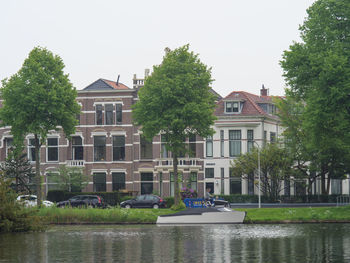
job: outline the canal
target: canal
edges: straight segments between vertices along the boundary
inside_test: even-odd
[[[268,225],[211,225],[177,226],[138,225],[120,226],[56,226],[43,233],[26,233],[4,234],[0,235],[0,262],[350,262],[350,224],[302,224]]]

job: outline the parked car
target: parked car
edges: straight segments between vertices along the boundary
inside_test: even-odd
[[[57,207],[64,207],[68,206],[73,207],[80,207],[105,208],[106,206],[103,200],[103,198],[97,195],[79,195],[72,197],[66,201],[62,201],[57,203]]]
[[[161,207],[165,208],[166,206],[166,201],[164,200],[160,197],[155,195],[149,195],[151,194],[147,195],[141,195],[136,197],[136,198],[119,203],[122,208],[156,208],[154,209],[163,208]]]
[[[37,196],[35,195],[21,195],[17,197],[17,202],[23,203],[25,207],[33,207],[37,205]],[[50,201],[44,200],[42,202],[43,206],[48,207],[50,207],[54,205],[54,203]]]

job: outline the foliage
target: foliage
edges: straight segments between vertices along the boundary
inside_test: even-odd
[[[41,144],[45,143],[46,135],[52,130],[59,130],[62,128],[66,136],[69,136],[75,132],[75,125],[77,125],[76,115],[80,113],[80,107],[75,99],[77,95],[76,89],[72,85],[68,78],[68,75],[63,73],[64,64],[61,58],[44,48],[39,47],[35,47],[29,54],[28,58],[24,61],[23,65],[19,71],[8,79],[2,80],[2,87],[0,91],[3,99],[3,106],[0,110],[0,117],[3,126],[11,126],[11,132],[14,137],[14,143],[19,150],[22,145],[26,134],[33,134],[35,143],[36,173],[38,204],[40,204],[41,198],[41,189],[40,164],[39,155]]]
[[[183,187],[180,192],[182,200],[184,200],[186,198],[196,198],[197,196],[198,195],[196,190],[190,189],[192,188]]]
[[[63,224],[102,223],[114,223],[133,224],[137,223],[141,224],[148,223],[156,223],[157,217],[163,215],[174,213],[174,211],[167,209],[127,209],[121,208],[101,209],[93,208],[89,209],[69,208],[58,208],[54,207],[52,208],[41,208],[37,213],[38,216],[46,218],[47,222],[51,224]]]
[[[34,211],[29,209],[24,208],[23,206],[16,202],[16,194],[10,187],[10,181],[0,177],[0,232],[21,232],[28,231],[41,230],[45,228],[45,223],[40,217],[36,216]]]
[[[276,142],[272,144],[268,144],[260,150],[260,158],[261,180],[261,190],[263,194],[267,196],[272,200],[277,200],[279,195],[282,190],[282,182],[285,178],[289,178],[292,174],[292,161],[289,157],[287,152],[285,148],[280,147]],[[231,176],[246,177],[251,174],[257,173],[256,177],[258,177],[258,148],[254,148],[253,151],[243,154],[233,161],[232,166],[232,174]],[[255,182],[256,184],[259,182]]]
[[[174,211],[178,211],[186,209],[186,205],[185,204],[182,200],[177,204],[172,205],[170,209]]]
[[[167,50],[161,65],[153,66],[153,73],[145,81],[145,85],[140,90],[138,94],[139,100],[133,107],[133,119],[136,125],[140,125],[143,135],[150,140],[160,132],[165,139],[165,146],[167,150],[172,152],[174,171],[174,181],[178,183],[177,158],[187,151],[184,141],[191,136],[196,135],[206,138],[214,132],[211,126],[214,122],[215,97],[210,93],[211,73],[211,69],[204,65],[194,53],[189,51],[189,44],[171,51]],[[180,201],[179,187],[175,182],[175,204]]]
[[[172,197],[165,197],[164,199],[166,202],[166,207],[169,208],[173,206],[174,204],[174,197],[170,196]]]
[[[69,167],[65,165],[60,165],[58,171],[49,174],[50,180],[56,183],[59,189],[64,191],[71,192],[79,192],[83,189],[85,188],[88,183],[89,179],[89,177],[83,173],[83,169],[78,167]]]
[[[312,168],[321,178],[321,186],[323,194],[329,193],[331,178],[340,178],[350,170],[350,135],[349,131],[350,127],[350,65],[349,61],[350,53],[350,2],[346,0],[318,0],[307,10],[308,16],[300,28],[302,42],[291,45],[289,49],[284,52],[281,64],[286,82],[289,86],[287,97],[291,97],[304,106],[299,127],[305,134],[303,156],[312,160]]]
[[[26,153],[21,153],[17,154],[17,151],[12,151],[6,159],[4,163],[0,165],[0,169],[4,178],[8,179],[12,182],[11,186],[17,193],[30,194],[32,193],[31,185],[30,184],[34,176],[32,166],[26,157]]]

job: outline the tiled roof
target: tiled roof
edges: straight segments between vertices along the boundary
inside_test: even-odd
[[[119,82],[118,81],[118,85],[117,86],[117,82],[104,79],[100,79],[105,82],[114,89],[121,90],[129,90],[130,88],[123,84]]]
[[[94,82],[82,90],[92,90],[96,91],[107,90],[131,90],[130,88],[123,84],[119,82],[117,86],[117,82],[104,79],[98,79],[98,80]]]
[[[271,115],[265,112],[259,105],[259,103],[272,103],[272,96],[260,96],[243,91],[233,91],[217,103],[217,107],[215,113],[216,116],[256,116],[263,115],[272,117]],[[243,107],[241,112],[237,114],[229,114],[225,113],[225,101],[239,101],[243,102]],[[278,118],[275,115],[274,117]]]

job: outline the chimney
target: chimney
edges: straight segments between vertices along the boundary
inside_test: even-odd
[[[117,80],[116,84],[118,87],[119,81],[120,76],[119,74]]]
[[[260,96],[268,96],[268,92],[266,91],[268,91],[264,86],[264,84],[263,84],[261,89],[260,92]]]

